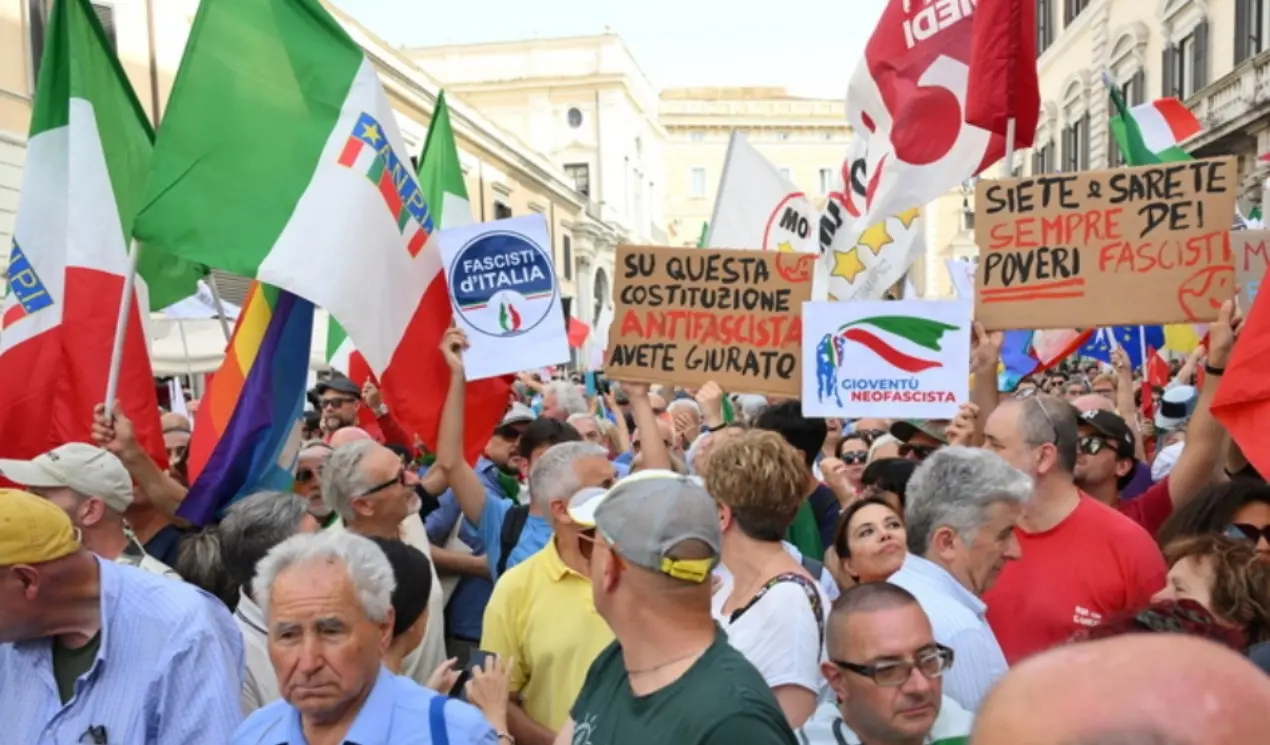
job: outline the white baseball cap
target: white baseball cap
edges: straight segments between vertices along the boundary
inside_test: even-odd
[[[83,495],[99,498],[111,509],[122,514],[133,502],[132,480],[126,468],[117,456],[103,449],[82,443],[67,443],[28,461],[0,459],[0,476],[25,487],[44,488],[68,488]]]

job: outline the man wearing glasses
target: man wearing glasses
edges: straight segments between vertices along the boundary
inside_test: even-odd
[[[383,402],[378,388],[369,379],[361,389],[350,379],[337,373],[318,383],[309,395],[320,415],[324,439],[329,442],[332,434],[346,427],[360,427],[366,430],[376,442],[401,446],[414,453],[413,439],[392,416]],[[359,421],[359,411],[365,405],[373,414],[373,421]]]
[[[943,694],[942,676],[954,665],[954,650],[935,642],[931,625],[914,595],[890,583],[868,583],[849,588],[836,604],[827,624],[826,650],[829,658],[820,666],[838,702],[824,701],[800,733],[800,741],[812,745],[861,745],[865,743],[929,743],[933,745],[961,745],[967,742],[974,717]]]

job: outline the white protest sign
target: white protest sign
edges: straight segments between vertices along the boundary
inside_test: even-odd
[[[542,215],[536,214],[499,221],[452,228],[438,233],[456,325],[465,331],[471,346],[464,356],[467,380],[476,380],[567,362],[570,356],[560,294],[553,263],[546,221]]]
[[[946,260],[946,265],[955,294],[959,299],[974,299],[975,276],[976,264],[955,258],[950,258]]]
[[[903,300],[897,301],[813,302],[803,304],[802,352],[803,356],[802,411],[808,417],[858,417],[951,419],[961,404],[969,399],[970,334],[973,303],[968,300],[942,301]]]

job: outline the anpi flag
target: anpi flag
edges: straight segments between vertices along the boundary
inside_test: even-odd
[[[219,0],[201,4],[170,99],[135,235],[188,258],[285,289],[322,306],[342,324],[381,382],[385,400],[405,429],[429,439],[438,392],[422,384],[424,370],[451,315],[435,315],[446,304],[440,252],[431,240],[438,223],[414,174],[392,110],[369,60],[317,0]]]
[[[116,322],[129,263],[127,238],[143,190],[151,147],[150,132],[116,58],[108,50],[102,30],[86,0],[61,0],[53,5],[32,115],[18,216],[7,275],[8,290],[0,311],[0,456],[25,459],[68,441],[89,441],[93,408],[105,395]],[[133,302],[126,332],[118,394],[122,412],[133,421],[139,441],[159,464],[166,463],[156,394],[137,300]]]
[[[855,223],[862,228],[875,224],[880,218],[929,203],[956,184],[976,174],[1004,156],[1004,138],[962,121],[970,70],[973,1],[967,0],[935,3],[906,0],[889,0],[848,87],[847,118],[865,144],[868,177],[864,210]]]

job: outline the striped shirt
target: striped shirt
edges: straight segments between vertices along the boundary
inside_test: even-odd
[[[919,556],[909,553],[899,571],[890,577],[888,581],[907,590],[914,595],[930,620],[936,642],[954,649],[954,665],[943,677],[943,693],[973,713],[992,685],[1007,672],[1008,666],[1000,646],[986,619],[986,604],[966,588],[944,568]]]
[[[0,645],[0,695],[5,713],[0,741],[33,745],[57,745],[92,741],[89,732],[105,735],[103,742],[135,745],[227,742],[242,717],[239,695],[243,662],[243,641],[228,611],[218,600],[192,586],[98,558],[101,601],[100,647],[90,669],[75,681],[73,697],[63,706],[53,672],[51,639],[45,638]]]

